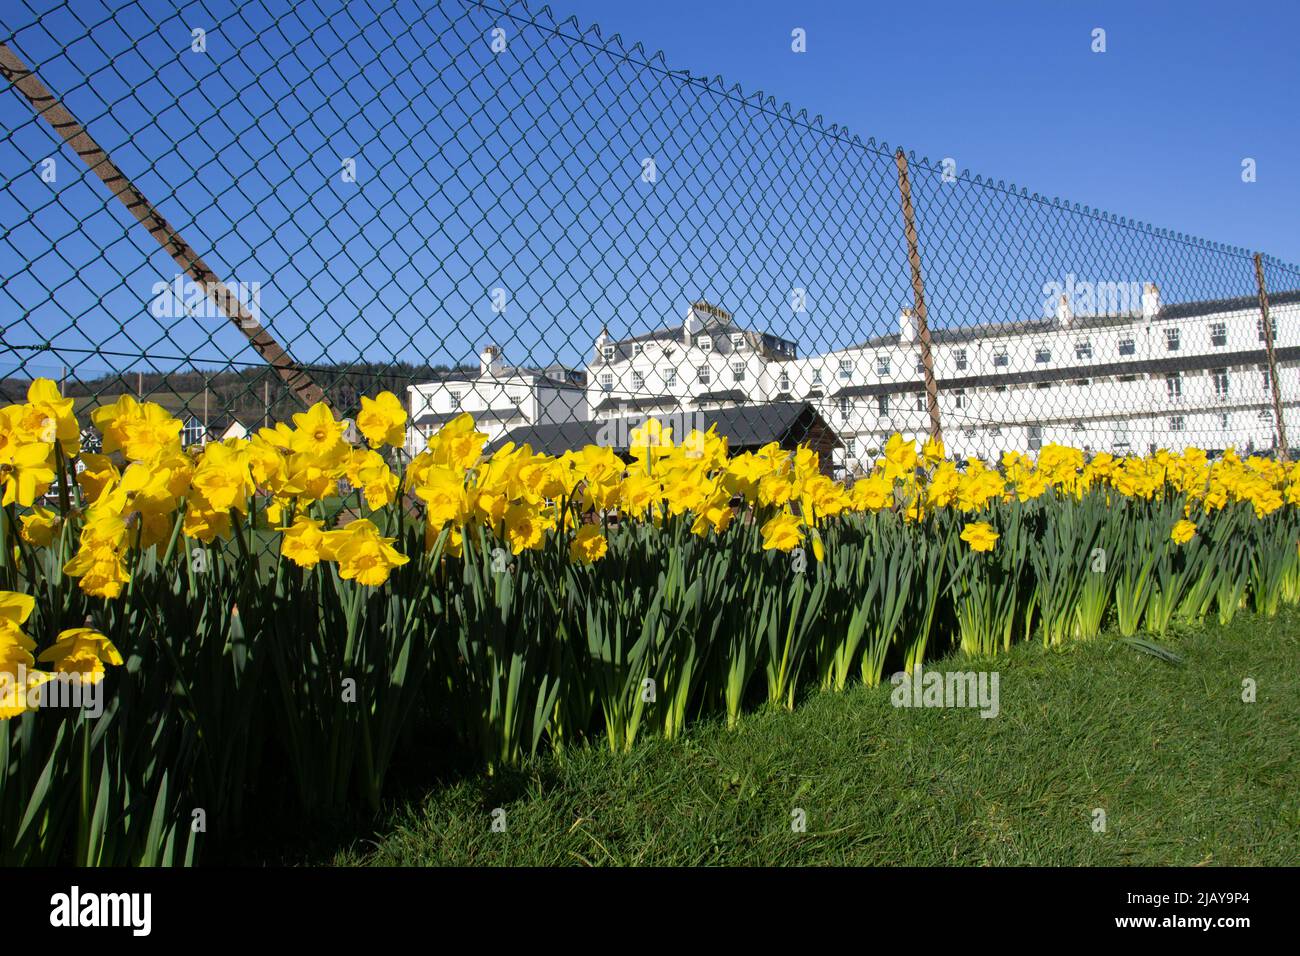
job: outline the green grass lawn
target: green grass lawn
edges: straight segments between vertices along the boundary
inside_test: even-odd
[[[1300,864],[1300,637],[1300,615],[1290,611],[1272,622],[1243,614],[1231,628],[1208,627],[1179,633],[1164,643],[1185,658],[1180,665],[1165,662],[1110,637],[1056,652],[1029,645],[982,665],[955,656],[930,666],[932,670],[998,670],[1001,714],[985,720],[974,710],[895,709],[887,686],[835,694],[811,693],[795,710],[752,713],[731,733],[715,722],[696,726],[679,742],[647,739],[627,756],[590,748],[541,761],[524,772],[461,779],[395,811],[375,836],[335,855],[337,865],[775,864],[926,865]],[[1257,702],[1242,702],[1243,679],[1257,682]],[[792,832],[792,812],[806,812],[806,832]],[[505,832],[492,832],[493,809],[504,809]],[[1092,828],[1096,807],[1106,810],[1105,833]]]

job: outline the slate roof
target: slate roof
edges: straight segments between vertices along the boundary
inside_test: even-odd
[[[813,406],[805,402],[755,403],[744,407],[681,413],[687,425],[706,431],[715,424],[718,434],[727,436],[731,451],[760,447],[774,441],[785,443],[802,441],[812,429],[820,427],[835,447],[842,447],[841,443]],[[607,436],[627,436],[644,421],[646,416],[632,416],[618,419],[592,420],[523,426],[513,429],[488,446],[489,452],[510,441],[517,445],[528,444],[536,452],[556,455],[588,445],[609,443]]]

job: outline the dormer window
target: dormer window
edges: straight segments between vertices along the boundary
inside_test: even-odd
[[[744,335],[740,333],[734,333],[730,336],[730,340],[733,347],[738,348],[744,346]]]
[[[713,349],[713,341],[711,337],[706,335],[702,335],[697,339],[697,344],[700,349],[705,352],[711,352]]]
[[[888,376],[891,372],[891,363],[890,358],[886,355],[877,356],[876,371],[879,376]]]
[[[606,345],[601,347],[601,353],[604,360],[609,361],[613,359],[615,354],[615,347],[612,345]]]
[[[643,355],[644,349],[644,345],[641,343],[634,343],[632,349],[632,353],[634,357],[639,357]]]

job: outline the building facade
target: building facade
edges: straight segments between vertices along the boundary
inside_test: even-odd
[[[1162,305],[1158,288],[1147,282],[1140,292],[1140,306],[1118,314],[1076,314],[1068,295],[1059,296],[1053,317],[931,330],[931,356],[944,438],[950,454],[991,458],[1008,449],[1032,453],[1048,442],[1122,454],[1191,447],[1268,451],[1276,444],[1272,389],[1259,304],[1255,297]],[[808,401],[845,443],[838,464],[849,475],[869,467],[891,433],[924,436],[930,428],[917,324],[910,308],[899,311],[898,331],[840,350],[804,357],[794,342],[740,326],[729,312],[705,302],[694,302],[682,322],[645,335],[615,341],[602,332],[587,371],[587,400],[595,418],[635,414],[666,415],[771,402]],[[1300,291],[1270,297],[1274,349],[1287,428],[1300,438]]]
[[[556,366],[538,369],[506,365],[499,347],[488,345],[482,351],[478,370],[468,369],[452,370],[437,379],[408,387],[408,427],[406,453],[414,457],[425,449],[429,438],[448,422],[466,412],[473,416],[477,428],[493,442],[510,430],[521,426],[589,419],[584,372]]]

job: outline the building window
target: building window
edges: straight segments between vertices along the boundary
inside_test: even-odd
[[[852,374],[852,361],[848,359],[842,359],[839,363],[839,378],[842,382],[851,380]]]
[[[965,389],[956,389],[953,393],[953,404],[956,409],[963,409],[965,406]]]
[[[851,458],[856,457],[856,438],[850,437],[845,439],[845,456]]]
[[[633,357],[639,357],[643,355],[644,349],[644,345],[641,343],[634,343],[632,350]]]
[[[610,373],[602,373],[600,377],[601,390],[604,392],[611,392],[613,387],[613,375]]]
[[[1220,415],[1220,425],[1223,430],[1229,430],[1231,419],[1229,413],[1224,413]]]
[[[1036,364],[1044,364],[1051,361],[1051,352],[1049,348],[1040,344],[1036,349],[1035,358]]]
[[[886,394],[877,395],[877,404],[878,416],[885,417],[889,415],[889,396]]]
[[[1271,425],[1273,421],[1273,414],[1271,410],[1266,409],[1259,411],[1258,416],[1259,420],[1263,423]]]
[[[994,353],[994,358],[993,363],[995,367],[1007,367],[1009,364],[1009,355],[1004,349]]]
[[[1210,336],[1212,347],[1222,347],[1226,346],[1227,340],[1227,334],[1226,323],[1212,323],[1210,326]]]
[[[645,385],[644,374],[639,371],[632,371],[632,384],[634,391],[639,392],[643,391]]]
[[[1166,345],[1166,350],[1172,352],[1180,350],[1181,338],[1180,329],[1176,327],[1165,328],[1164,333]]]
[[[189,445],[198,444],[204,442],[204,429],[202,424],[196,418],[190,418],[185,425],[183,431],[183,445]]]
[[[1128,356],[1135,355],[1135,339],[1131,337],[1120,338],[1118,345],[1118,354],[1121,356]]]
[[[876,365],[876,371],[879,376],[887,376],[891,374],[891,359],[886,355],[877,356]]]
[[[914,406],[916,411],[926,411],[928,407],[925,392],[917,392],[914,397]]]
[[[924,360],[919,354],[915,364],[915,370],[917,374],[925,374],[925,365]]]
[[[733,333],[730,337],[731,344],[734,348],[738,348],[744,345],[744,336],[740,333]]]
[[[462,392],[455,390],[449,391],[450,406],[452,410],[460,410],[462,406]]]
[[[1035,384],[1035,388],[1041,390],[1047,390],[1053,387],[1053,382],[1040,382]]]
[[[1265,328],[1263,318],[1257,321],[1257,334],[1259,342],[1266,342]],[[1270,318],[1269,326],[1272,337],[1276,339],[1277,332],[1276,327],[1276,318]]]
[[[713,348],[713,341],[711,337],[706,335],[698,336],[697,344],[700,349],[705,352],[711,352]]]
[[[958,349],[953,352],[954,360],[954,365],[957,370],[966,370],[968,366],[967,353],[965,349]]]
[[[613,360],[615,353],[615,347],[611,345],[604,345],[601,350],[603,359],[607,361]]]
[[[781,371],[779,378],[779,389],[784,392],[790,391],[790,377],[788,371]]]
[[[1263,364],[1260,368],[1262,379],[1262,386],[1263,390],[1267,391],[1271,389],[1271,375],[1269,367]]]
[[[745,381],[746,367],[744,362],[738,361],[732,363],[733,383],[741,383]]]
[[[1166,388],[1168,397],[1172,399],[1179,399],[1182,395],[1182,378],[1181,373],[1176,372],[1166,374]]]
[[[1080,378],[1074,380],[1074,385],[1078,387],[1085,387],[1090,385],[1090,379],[1086,378]]]
[[[1090,360],[1093,356],[1093,350],[1090,340],[1085,339],[1076,342],[1075,349],[1076,359],[1083,360]]]
[[[667,387],[675,387],[677,384],[677,370],[673,367],[669,367],[664,370],[662,374],[663,381]]]
[[[710,383],[711,377],[711,371],[709,366],[705,365],[698,367],[698,383],[706,385]]]
[[[1169,427],[1172,432],[1181,432],[1185,430],[1185,417],[1180,415],[1178,416],[1172,416],[1169,420]]]
[[[814,371],[812,380],[814,385],[820,385],[823,383],[822,372],[820,368],[819,368]]]
[[[1229,394],[1229,377],[1227,368],[1212,369],[1212,375],[1214,391],[1216,398],[1225,399]]]

